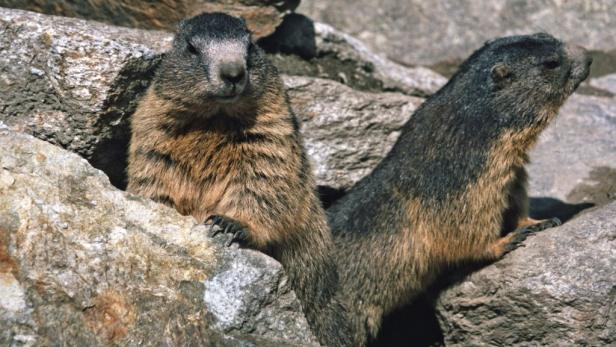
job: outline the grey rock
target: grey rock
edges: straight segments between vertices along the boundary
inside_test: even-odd
[[[611,0],[588,1],[584,0],[561,1],[557,0],[505,0],[501,1],[479,0],[396,1],[346,0],[333,1],[319,0],[303,0],[297,11],[319,21],[325,22],[366,42],[373,51],[385,52],[388,58],[406,65],[434,65],[440,62],[456,61],[464,58],[489,39],[500,36],[545,31],[552,33],[562,39],[575,42],[593,50],[612,51],[616,50],[616,7]]]
[[[353,37],[340,31],[324,23],[314,22],[304,16],[293,14],[286,17],[274,34],[260,42],[269,52],[280,52],[284,54],[273,55],[272,58],[282,72],[293,75],[303,75],[331,79],[364,91],[398,91],[406,94],[423,96],[432,94],[446,82],[445,78],[432,70],[422,67],[405,67],[369,50],[365,44]]]
[[[421,103],[423,99],[398,93],[378,93],[360,92],[333,81],[315,78],[294,76],[285,76],[284,81],[288,91],[293,110],[302,119],[302,129],[308,154],[313,160],[313,168],[316,174],[318,184],[336,189],[347,189],[369,173],[389,151],[399,136],[401,126],[408,120],[413,112]]]
[[[125,162],[128,139],[128,120],[135,108],[140,96],[146,89],[159,55],[170,45],[171,36],[165,33],[117,27],[76,19],[42,15],[30,12],[0,8],[0,120],[12,129],[29,133],[82,155],[97,167],[105,170],[116,185],[122,185],[123,166],[115,164]]]
[[[529,168],[531,196],[548,197],[576,203],[587,202],[602,204],[616,198],[616,177],[616,117],[616,98],[600,97],[574,94],[561,109],[557,118],[541,136],[537,145],[531,154],[531,164]]]
[[[599,78],[594,78],[589,81],[589,84],[593,87],[610,92],[611,93],[616,95],[616,74],[608,74],[610,75],[603,76]]]
[[[616,201],[602,208],[586,214],[560,227],[542,232],[525,241],[525,246],[514,251],[501,260],[473,274],[460,284],[444,292],[436,307],[446,346],[610,346],[616,344]]]
[[[382,81],[382,88],[386,90],[394,90],[409,94],[431,95],[443,86],[447,80],[442,76],[429,69],[422,67],[408,67],[398,64],[371,51],[363,42],[324,23],[317,22],[315,25],[316,39],[318,52],[322,55],[334,55],[338,60],[345,61],[355,61],[365,65],[370,72],[371,70],[375,79]]]
[[[105,1],[87,0],[60,1],[36,0],[0,0],[0,7],[16,8],[54,15],[70,17],[77,17],[105,22],[117,25],[147,29],[174,30],[178,22],[184,18],[204,12],[225,12],[244,17],[257,37],[265,36],[272,33],[282,20],[283,15],[299,5],[299,0],[244,0],[238,1],[230,0],[151,0],[146,2],[126,0],[109,0]]]
[[[39,345],[147,345],[166,345],[279,346],[312,344],[314,340],[295,296],[288,286],[281,265],[259,252],[221,246],[225,237],[209,239],[207,226],[197,225],[193,218],[180,216],[175,210],[113,188],[102,172],[91,167],[83,158],[30,136],[0,129],[0,327],[0,346]]]

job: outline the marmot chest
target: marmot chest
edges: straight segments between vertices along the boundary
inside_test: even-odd
[[[169,194],[177,208],[182,214],[192,215],[199,219],[205,218],[216,210],[217,206],[225,197],[233,192],[233,185],[241,184],[243,174],[252,163],[245,158],[249,155],[242,143],[238,143],[233,136],[222,134],[206,132],[189,132],[175,138],[164,145],[164,151],[170,155],[174,168],[173,173],[169,178],[174,182],[168,186]]]

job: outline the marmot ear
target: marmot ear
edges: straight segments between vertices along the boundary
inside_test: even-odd
[[[512,74],[510,69],[508,65],[504,63],[498,63],[492,67],[491,72],[491,76],[494,82],[498,83],[503,81],[510,77]]]

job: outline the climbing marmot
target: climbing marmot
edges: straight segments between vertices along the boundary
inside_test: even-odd
[[[198,15],[181,23],[172,48],[165,56],[149,89],[133,117],[128,170],[128,190],[173,206],[183,214],[192,215],[199,221],[217,224],[235,240],[272,255],[282,263],[315,333],[323,343],[334,346],[345,344],[347,320],[343,318],[344,310],[331,300],[338,281],[331,254],[333,243],[324,212],[316,195],[314,178],[303,147],[296,117],[292,113],[276,69],[267,60],[263,52],[252,41],[243,20],[220,13]]]
[[[470,57],[448,83],[420,107],[405,125],[399,139],[389,154],[371,174],[360,182],[328,211],[330,223],[335,238],[341,290],[339,296],[344,299],[352,320],[353,346],[363,346],[379,332],[382,316],[412,299],[448,266],[470,261],[496,260],[519,245],[529,233],[559,224],[558,220],[534,221],[528,218],[525,165],[528,161],[527,153],[541,132],[555,116],[565,100],[588,75],[591,59],[582,48],[564,44],[547,34],[502,38],[489,42]],[[501,237],[503,228],[516,230]]]

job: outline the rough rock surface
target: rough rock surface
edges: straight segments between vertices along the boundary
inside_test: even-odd
[[[498,262],[473,274],[462,283],[446,291],[441,297],[437,306],[437,311],[447,346],[611,346],[616,344],[616,201],[604,207],[586,214],[560,227],[541,232],[525,242],[525,247],[514,251]]]
[[[589,81],[589,85],[593,87],[612,94],[616,96],[616,74],[609,74],[598,78],[594,78]],[[616,61],[614,64],[616,65]]]
[[[114,184],[120,185],[124,166],[115,164],[124,162],[128,137],[128,117],[135,109],[139,96],[146,89],[158,56],[167,48],[171,41],[171,36],[165,33],[117,27],[77,19],[42,15],[30,12],[0,8],[0,120],[13,129],[29,133],[80,154],[91,162],[95,167],[105,169]]]
[[[244,17],[247,21],[248,26],[252,29],[256,37],[262,37],[271,34],[280,23],[284,15],[288,10],[292,10],[299,4],[299,0],[156,0],[145,1],[123,0],[110,0],[104,1],[92,0],[53,1],[43,0],[0,0],[1,7],[15,8],[68,17],[77,17],[101,21],[117,25],[147,29],[174,30],[177,24],[181,19],[195,15],[205,11],[209,12],[220,11]]]
[[[444,77],[424,67],[409,68],[395,63],[369,50],[365,44],[351,36],[335,29],[329,25],[313,21],[306,17],[298,14],[291,14],[285,18],[274,34],[267,38],[263,39],[260,43],[267,51],[280,54],[274,55],[272,59],[282,72],[295,75],[299,74],[331,79],[345,84],[357,89],[369,91],[398,91],[406,94],[423,96],[432,94],[442,86],[446,81]]]
[[[222,247],[223,238],[212,240],[207,237],[207,228],[165,206],[120,191],[110,185],[105,175],[74,154],[27,135],[11,132],[4,127],[0,132],[0,327],[0,346],[64,345],[216,345],[243,346],[255,344],[269,346],[311,344],[314,340],[295,296],[288,286],[279,263],[259,252]]]
[[[317,20],[327,23],[364,41],[374,51],[386,53],[387,57],[406,65],[433,65],[440,62],[463,59],[486,40],[504,35],[544,31],[552,33],[565,40],[571,40],[588,48],[612,53],[612,57],[616,57],[616,8],[612,0],[589,1],[585,0],[504,0],[500,1],[482,0],[440,0],[434,1],[412,0],[407,1],[387,0],[382,1],[362,0],[303,0],[297,11]]]
[[[379,93],[359,92],[334,81],[309,77],[287,76],[284,79],[293,109],[302,121],[302,130],[304,134],[307,151],[313,161],[318,184],[340,190],[348,189],[372,170],[389,151],[398,137],[401,126],[407,121],[423,99],[396,93]]]

